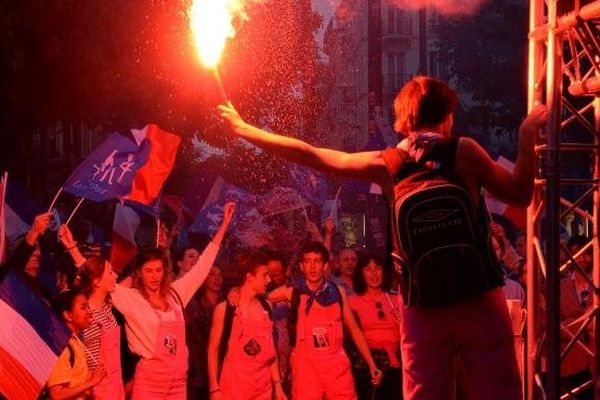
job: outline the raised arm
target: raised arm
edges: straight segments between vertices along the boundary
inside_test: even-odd
[[[27,264],[36,248],[39,237],[46,231],[50,223],[52,214],[48,212],[47,213],[43,213],[36,216],[30,229],[27,233],[24,240],[20,243],[14,251],[8,258],[6,262],[2,267],[6,271],[10,270],[19,271],[24,271]]]
[[[77,246],[78,244],[74,239],[72,233],[66,224],[64,224],[59,227],[58,233],[58,237],[60,241],[65,249],[65,251],[69,253],[76,267],[79,268],[83,265],[86,259],[82,254]]]
[[[203,283],[213,265],[226,232],[232,220],[235,210],[235,203],[229,202],[225,204],[224,211],[223,221],[216,233],[213,239],[204,250],[196,263],[189,272],[182,277],[173,282],[172,286],[178,293],[183,303],[184,308],[188,304],[193,295]]]
[[[389,176],[380,151],[350,153],[324,148],[319,148],[297,139],[282,135],[271,133],[249,124],[244,121],[232,105],[219,105],[218,109],[222,117],[228,122],[235,134],[270,152],[286,159],[324,172],[336,174],[341,177],[364,180],[383,184],[387,183]]]
[[[535,154],[534,147],[537,134],[546,122],[548,113],[546,106],[540,106],[531,111],[519,128],[519,138],[517,159],[514,170],[510,172],[492,160],[485,150],[470,138],[462,138],[458,149],[456,165],[459,173],[464,176],[473,176],[475,180],[479,182],[495,197],[508,204],[518,206],[526,206],[530,203],[533,193],[535,170]]]

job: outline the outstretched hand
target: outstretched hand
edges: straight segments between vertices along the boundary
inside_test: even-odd
[[[246,123],[239,114],[231,102],[226,103],[228,104],[222,104],[217,107],[220,114],[221,118],[227,122],[233,130],[236,133],[246,125]]]
[[[548,119],[548,107],[545,105],[540,105],[532,109],[520,126],[520,131],[529,134],[536,134],[546,123]]]
[[[224,208],[223,219],[223,225],[229,225],[231,222],[235,213],[236,207],[236,206],[235,202],[231,201],[230,201],[225,204]]]

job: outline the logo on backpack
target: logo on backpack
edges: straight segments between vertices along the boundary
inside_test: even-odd
[[[457,209],[443,209],[439,210],[431,210],[420,216],[415,217],[414,220],[416,222],[440,222],[447,219],[460,211]]]

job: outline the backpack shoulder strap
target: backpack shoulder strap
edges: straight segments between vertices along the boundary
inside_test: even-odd
[[[333,286],[335,291],[337,292],[338,298],[338,303],[340,307],[340,312],[343,319],[343,310],[344,308],[343,301],[340,289],[336,283],[331,281],[330,282]]]
[[[226,305],[222,332],[219,344],[219,359],[218,376],[220,376],[223,364],[224,359],[227,352],[229,341],[231,335],[233,320],[235,313],[235,307],[228,302],[227,301]]]
[[[74,349],[71,344],[68,341],[66,350],[69,352],[69,363],[71,368],[75,367],[74,366],[75,360],[75,354]]]
[[[454,163],[459,140],[458,138],[454,137],[450,137],[448,138],[442,138],[435,142],[430,151],[422,157],[422,162],[432,160],[440,162],[443,168],[450,170],[454,170]]]
[[[258,299],[261,305],[267,313],[270,320],[272,321],[273,319],[273,314],[271,306],[268,301],[264,297],[260,296],[258,296]]]
[[[299,308],[300,304],[300,293],[297,288],[293,287],[292,290],[288,320],[287,324],[288,328],[289,346],[294,347],[296,343],[297,335],[296,327],[297,325]]]

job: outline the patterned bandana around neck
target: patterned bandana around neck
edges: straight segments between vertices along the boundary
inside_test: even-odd
[[[301,279],[298,283],[296,287],[299,290],[300,294],[304,294],[309,296],[306,305],[305,314],[307,314],[311,308],[314,301],[321,305],[326,307],[341,301],[340,293],[334,286],[335,284],[330,281],[325,280],[317,290],[313,291],[308,286],[305,279]]]
[[[412,159],[418,163],[422,156],[427,153],[435,142],[442,138],[441,134],[434,132],[418,132],[404,139],[400,144],[400,148],[406,152],[410,157]]]

